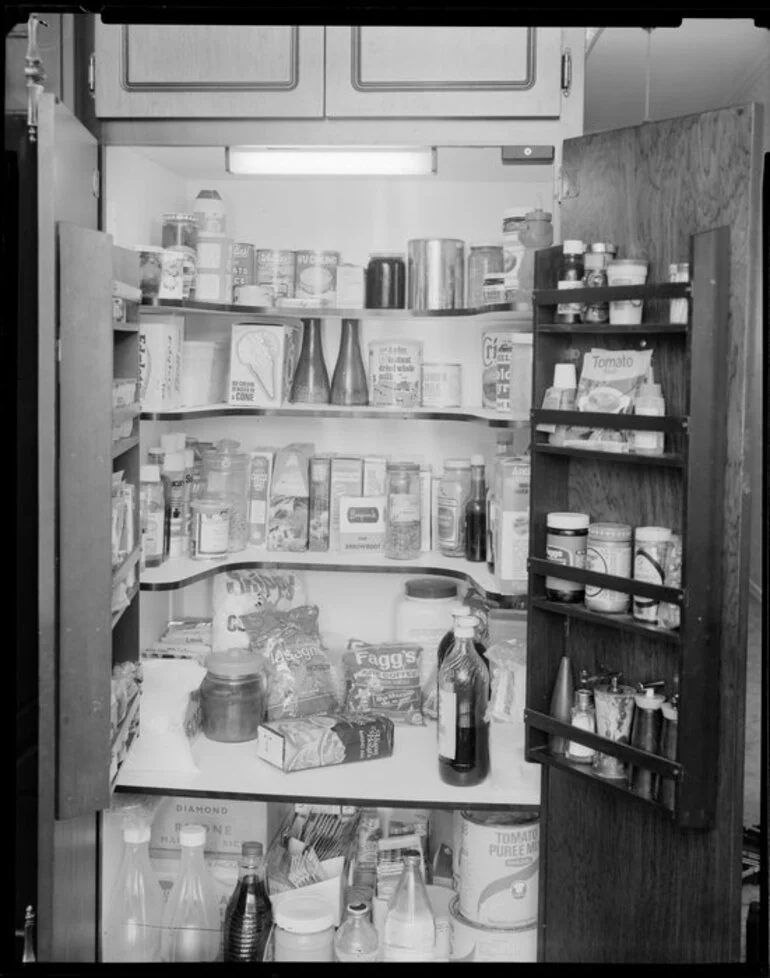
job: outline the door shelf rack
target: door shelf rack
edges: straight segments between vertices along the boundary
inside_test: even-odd
[[[726,438],[724,411],[728,297],[729,229],[719,228],[690,237],[692,283],[570,290],[570,301],[592,302],[642,298],[651,321],[635,326],[554,323],[555,305],[564,298],[557,288],[560,246],[537,252],[534,309],[533,428],[540,423],[607,429],[614,432],[663,431],[666,451],[658,457],[549,445],[547,433],[536,431],[533,439],[530,532],[526,759],[566,770],[646,806],[652,805],[683,828],[708,828],[713,824],[716,792],[720,618],[722,494]],[[631,686],[663,679],[665,695],[680,691],[677,757],[669,760],[570,726],[549,715],[551,694],[562,655],[569,658],[575,680],[584,668],[590,676],[612,670]],[[667,526],[682,538],[682,576],[679,588],[658,586],[562,565],[546,559],[546,519],[549,512],[586,512],[592,522],[617,521],[634,526]],[[662,385],[668,413],[663,417],[539,410],[556,362],[580,362],[584,353],[596,346],[609,350],[652,349],[655,380]],[[544,577],[548,575],[679,605],[680,628],[673,630],[637,621],[630,615],[597,614],[581,604],[555,602],[547,598]],[[635,794],[624,781],[611,781],[596,775],[590,765],[576,763],[550,750],[550,737],[577,742],[675,781],[674,809]],[[688,299],[688,323],[666,323],[668,298]]]

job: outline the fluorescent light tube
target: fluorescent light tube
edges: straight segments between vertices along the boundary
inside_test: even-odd
[[[356,147],[259,147],[239,146],[226,148],[226,170],[233,175],[375,175],[379,176],[400,175],[429,175],[436,172],[436,148]]]

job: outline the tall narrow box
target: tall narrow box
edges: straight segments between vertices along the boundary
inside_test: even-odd
[[[332,457],[331,464],[330,516],[330,532],[329,549],[333,551],[340,551],[340,500],[342,496],[358,497],[362,496],[363,470],[363,459],[359,457],[339,457]]]

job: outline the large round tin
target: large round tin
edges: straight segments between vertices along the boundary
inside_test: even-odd
[[[464,917],[459,910],[459,896],[455,896],[450,904],[449,909],[450,932],[449,937],[449,962],[486,962],[535,963],[537,959],[537,939],[538,931],[536,926],[512,929],[496,928],[475,924]]]
[[[459,870],[459,911],[471,923],[507,929],[533,927],[538,919],[539,845],[539,817],[530,812],[462,812]]]
[[[413,239],[408,242],[408,283],[409,309],[419,311],[464,309],[465,294],[465,242],[458,239],[433,238],[429,239]]]

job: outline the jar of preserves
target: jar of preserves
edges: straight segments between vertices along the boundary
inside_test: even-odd
[[[200,688],[200,695],[203,733],[210,740],[231,743],[243,742],[256,739],[259,725],[264,720],[266,711],[266,692],[260,657],[247,650],[236,649],[225,652],[210,653],[205,662],[207,671]]]
[[[471,467],[469,459],[457,458],[444,460],[444,471],[439,484],[437,504],[438,508],[438,549],[444,556],[465,557],[465,508],[471,496]]]
[[[584,257],[585,247],[584,242],[577,240],[565,240],[562,246],[563,256],[562,267],[558,287],[559,289],[582,288],[584,276]],[[556,323],[576,323],[580,321],[581,303],[558,303],[556,311]]]
[[[207,495],[220,494],[228,500],[231,506],[229,522],[228,553],[237,552],[246,548],[249,534],[248,507],[249,481],[249,457],[246,453],[238,452],[240,442],[224,439],[217,443],[215,450],[206,452],[203,458],[203,471]]]
[[[370,309],[401,309],[405,308],[406,284],[406,265],[404,253],[371,253],[365,275],[365,306]]]
[[[421,552],[421,514],[420,471],[418,463],[392,462],[387,464],[386,472],[385,555],[392,559],[415,560]]]
[[[191,511],[190,556],[196,559],[213,559],[225,557],[228,552],[231,503],[223,494],[211,494],[197,498],[192,498],[190,505]]]
[[[185,213],[165,213],[162,218],[162,246],[166,248],[189,249],[194,255],[197,251],[198,233],[198,220],[195,214]]]
[[[470,246],[468,261],[468,272],[467,276],[468,288],[466,303],[467,308],[472,309],[482,308],[484,304],[484,286],[485,276],[492,273],[503,274],[503,249],[501,244],[475,244]]]
[[[584,513],[547,513],[546,554],[549,561],[569,567],[584,569],[586,562],[587,541],[590,518]],[[571,603],[583,601],[585,587],[580,582],[548,576],[544,579],[546,595],[552,601]]]

